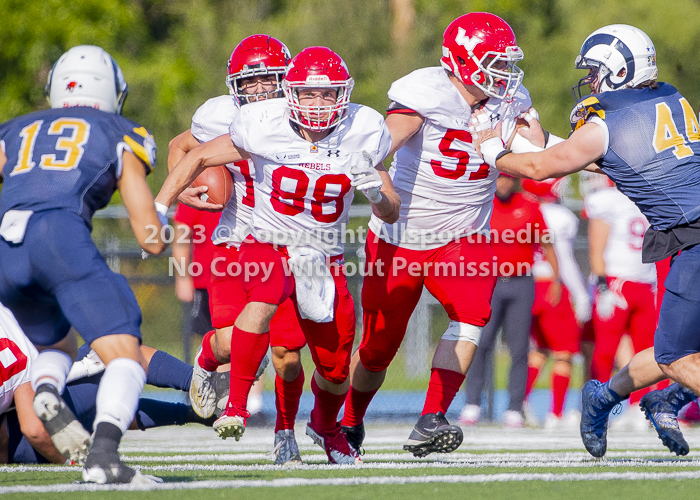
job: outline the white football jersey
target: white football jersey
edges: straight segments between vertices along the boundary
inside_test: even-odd
[[[328,136],[315,144],[304,140],[291,125],[287,103],[281,99],[273,99],[242,107],[231,125],[230,136],[235,145],[249,153],[255,166],[255,203],[251,224],[251,233],[259,240],[284,245],[310,245],[319,248],[327,255],[343,254],[343,236],[355,190],[350,185],[350,167],[367,165],[362,152],[367,150],[375,166],[382,161],[391,148],[391,137],[382,115],[370,108],[356,104],[350,104],[347,117]]]
[[[604,253],[605,271],[606,275],[636,282],[656,284],[656,269],[654,264],[642,264],[642,250],[643,238],[649,224],[645,217],[631,200],[615,188],[611,187],[594,192],[587,196],[584,201],[585,212],[590,219],[602,219],[611,227]]]
[[[31,364],[38,354],[37,350],[23,332],[10,310],[0,304],[0,383],[0,414],[4,413],[12,406],[15,390],[21,385],[30,381]]]
[[[219,224],[213,234],[212,239],[215,245],[226,243],[238,247],[249,232],[250,223],[254,204],[253,171],[253,163],[248,160],[245,160],[226,165],[233,177],[234,183],[234,194],[223,210]],[[229,133],[230,123],[240,110],[233,97],[229,95],[223,95],[208,100],[196,111],[192,118],[191,133],[199,142],[206,142]]]
[[[394,156],[390,171],[394,186],[401,199],[400,218],[395,224],[386,224],[373,215],[369,224],[372,231],[386,241],[410,249],[426,249],[437,248],[458,237],[477,232],[488,232],[498,170],[489,167],[477,154],[468,131],[472,110],[441,67],[430,67],[417,70],[393,83],[388,93],[390,100],[416,112],[425,119],[422,127]],[[517,117],[532,106],[528,91],[521,86],[510,104],[498,98],[489,98],[484,108],[492,118],[493,126],[502,121],[502,134],[507,140],[514,131]]]
[[[574,245],[578,230],[579,222],[575,214],[567,208],[557,203],[541,203],[540,208],[547,226],[558,262],[560,279],[570,292],[575,302],[582,301],[586,302],[590,301],[583,276],[574,256]],[[553,271],[551,266],[545,258],[542,248],[538,247],[535,253],[532,273],[535,278],[553,278]]]

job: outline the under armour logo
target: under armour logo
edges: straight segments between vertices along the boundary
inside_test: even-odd
[[[329,150],[327,151],[327,155],[330,159],[330,157],[339,157],[340,150]]]
[[[470,38],[471,37],[466,36],[466,32],[461,26],[458,30],[458,35],[454,38],[456,43],[463,46],[468,52],[472,52],[475,47],[480,43],[484,41],[476,35]]]

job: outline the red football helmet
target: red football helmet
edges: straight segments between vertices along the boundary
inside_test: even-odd
[[[560,199],[566,186],[567,186],[569,179],[565,177],[564,178],[554,179],[549,179],[542,181],[537,181],[529,179],[521,179],[521,186],[522,190],[531,195],[544,201],[553,202]]]
[[[310,47],[303,50],[293,58],[289,65],[287,74],[284,78],[282,86],[291,111],[291,120],[305,128],[316,132],[326,130],[337,125],[346,118],[354,81],[350,75],[347,66],[340,56],[327,47]],[[327,106],[302,106],[299,101],[299,90],[304,88],[331,88],[337,91],[335,104]]]
[[[511,100],[523,79],[523,72],[515,63],[523,59],[523,52],[517,45],[515,36],[510,26],[501,17],[488,13],[478,12],[463,15],[453,21],[444,32],[441,65],[453,73],[466,85],[475,85],[489,96]]]
[[[291,57],[289,50],[282,42],[268,35],[252,35],[242,40],[233,51],[227,65],[228,75],[226,81],[230,94],[236,97],[241,105],[256,101],[261,98],[276,97],[282,97],[281,82]],[[262,94],[245,94],[240,87],[241,80],[259,75],[275,75],[277,84],[275,91]]]

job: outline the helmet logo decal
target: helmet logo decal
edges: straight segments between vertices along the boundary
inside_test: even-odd
[[[463,27],[459,27],[457,36],[455,38],[456,43],[463,46],[468,52],[473,52],[473,50],[478,44],[484,41],[476,35],[470,38],[471,37],[466,36],[466,32]]]
[[[72,93],[75,89],[76,87],[80,87],[78,83],[74,81],[71,81],[67,84],[66,89],[66,90]]]

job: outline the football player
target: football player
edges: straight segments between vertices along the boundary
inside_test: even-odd
[[[5,463],[71,463],[83,464],[85,460],[84,450],[73,447],[71,441],[58,441],[54,444],[44,426],[33,410],[34,391],[31,386],[30,373],[38,352],[24,334],[9,310],[0,304],[0,344],[5,351],[0,379],[3,391],[0,401],[0,462]],[[89,346],[85,344],[78,350],[78,360],[74,362],[67,377],[65,403],[85,429],[93,431],[97,391],[106,366]],[[207,420],[201,418],[187,405],[144,398],[140,398],[137,411],[129,429],[142,429],[170,425],[182,425],[193,422],[212,426],[214,417]],[[188,391],[192,374],[192,367],[162,351],[146,346],[140,346],[149,368],[147,383],[155,386]],[[218,397],[226,399],[228,393],[228,374],[222,374],[217,380]]]
[[[700,289],[692,279],[700,265],[700,147],[700,126],[691,105],[673,86],[657,81],[656,50],[650,38],[638,28],[627,25],[610,25],[597,30],[587,37],[576,60],[576,67],[589,71],[573,89],[580,95],[581,86],[588,85],[593,94],[580,99],[571,115],[572,134],[568,139],[545,151],[514,154],[506,148],[495,130],[489,127],[480,131],[476,143],[485,162],[509,174],[536,179],[558,177],[584,169],[602,172],[612,180],[620,191],[634,202],[651,225],[644,236],[642,247],[643,263],[657,262],[673,255],[654,340],[654,346],[635,355],[631,362],[606,383],[591,379],[582,389],[583,403],[581,433],[585,448],[595,457],[603,456],[607,447],[606,435],[609,414],[613,407],[633,392],[669,377],[692,390],[675,383],[662,391],[651,392],[642,398],[640,405],[669,449],[678,454],[688,454],[688,446],[678,428],[677,411],[700,391]],[[538,126],[534,119],[529,129]]]
[[[337,416],[347,394],[349,364],[355,329],[354,307],[343,270],[343,234],[355,188],[361,190],[370,201],[373,211],[380,219],[391,222],[397,219],[400,201],[381,162],[391,147],[391,136],[381,115],[370,108],[349,102],[354,82],[343,59],[326,47],[309,47],[292,59],[283,81],[285,100],[271,99],[244,106],[234,115],[229,134],[201,145],[189,152],[170,174],[157,197],[157,202],[169,207],[183,189],[206,167],[250,159],[254,162],[255,205],[252,211],[249,235],[240,246],[238,274],[239,286],[230,288],[230,303],[237,301],[243,306],[233,325],[232,366],[238,365],[240,381],[250,381],[269,344],[270,321],[279,307],[291,296],[316,368],[311,384],[315,402],[307,428],[307,434],[326,451],[330,463],[353,464],[361,462],[358,451],[349,445],[337,422]],[[237,391],[232,384],[228,408],[217,423],[228,435],[240,435],[244,429],[246,389],[242,384]]]
[[[54,440],[69,439],[77,446],[86,447],[89,436],[84,430],[71,435],[75,418],[61,398],[77,340],[69,331],[72,324],[107,365],[98,393],[95,434],[83,472],[85,482],[146,484],[153,481],[122,463],[117,450],[119,441],[133,418],[146,377],[147,365],[139,347],[141,312],[126,279],[110,270],[90,237],[92,213],[106,205],[117,188],[129,213],[131,226],[142,249],[156,255],[166,247],[162,242],[149,240],[153,228],[159,231],[168,218],[156,212],[146,177],[155,164],[155,141],[149,132],[142,126],[120,115],[128,87],[119,66],[105,50],[94,46],[76,46],[62,55],[51,70],[46,88],[51,109],[18,117],[0,126],[0,168],[5,181],[0,198],[0,299],[13,313],[26,335],[40,350],[32,371],[32,387],[35,391],[34,408]]]
[[[595,341],[591,367],[591,378],[604,382],[608,381],[612,374],[614,359],[623,335],[628,333],[634,350],[618,366],[627,365],[632,355],[653,346],[657,320],[655,301],[657,275],[654,264],[642,262],[642,246],[644,234],[649,227],[648,221],[633,202],[611,185],[587,195],[584,199],[584,208],[588,219],[589,258],[592,273],[596,279],[595,302],[593,321]],[[629,410],[613,423],[613,428],[630,427],[634,430],[643,430],[649,427],[639,408],[639,401],[648,390],[631,393]]]
[[[550,355],[554,358],[551,374],[552,405],[544,423],[545,430],[555,430],[572,425],[579,426],[580,416],[577,410],[571,410],[564,415],[564,405],[570,381],[572,357],[579,351],[583,324],[591,318],[591,301],[573,252],[579,221],[573,212],[558,202],[569,181],[565,178],[540,182],[525,179],[521,181],[523,191],[537,200],[548,228],[559,267],[559,275],[563,284],[560,303],[553,305],[544,299],[552,283],[554,275],[550,265],[538,251],[532,273],[535,279],[535,301],[532,312],[532,336],[537,347],[529,353],[526,398],[531,391],[541,370]]]
[[[417,456],[452,451],[462,443],[462,429],[448,423],[444,415],[462,383],[475,355],[481,332],[491,313],[490,302],[496,279],[488,236],[490,219],[498,172],[482,161],[473,147],[469,129],[471,112],[480,107],[490,119],[503,124],[503,136],[508,143],[521,114],[529,110],[531,102],[528,92],[520,85],[523,75],[516,63],[524,57],[512,30],[504,20],[490,13],[470,13],[453,20],[444,33],[441,66],[419,69],[393,83],[388,93],[387,124],[391,132],[394,157],[390,174],[401,201],[399,221],[385,221],[373,215],[365,249],[368,268],[382,266],[385,273],[365,276],[363,287],[363,338],[351,364],[351,386],[346,403],[342,426],[354,448],[359,448],[364,437],[363,419],[370,402],[382,384],[387,370],[405,335],[408,322],[425,286],[442,304],[451,320],[434,353],[430,382],[423,411],[405,447]]]
[[[238,264],[240,246],[250,225],[252,213],[255,202],[253,184],[253,162],[247,159],[228,165],[236,186],[235,195],[224,208],[219,225],[214,231],[214,252],[212,260],[217,271],[210,282],[212,323],[216,330],[205,335],[194,361],[195,370],[190,396],[194,408],[203,418],[213,414],[216,402],[211,381],[218,366],[231,361],[231,351],[237,347],[237,340],[232,334],[234,323],[244,304],[231,301],[231,287],[241,287],[240,280],[226,272],[229,266]],[[231,95],[220,96],[207,101],[194,114],[191,128],[170,141],[168,163],[169,171],[190,151],[202,143],[228,133],[229,124],[242,108],[256,102],[274,98],[284,98],[281,83],[291,56],[286,46],[275,38],[265,35],[253,35],[242,40],[232,53],[228,65],[227,83]],[[300,350],[306,343],[292,303],[289,298],[278,309],[271,321],[270,338],[273,365],[276,371],[275,388],[276,406],[278,410],[275,428],[275,464],[301,462],[294,434],[294,425],[304,384],[304,375],[300,359]],[[200,198],[206,187],[186,188],[179,196],[180,201],[200,210],[216,210],[221,208]],[[249,394],[248,374],[232,364],[231,379],[234,393]],[[225,439],[233,429],[217,424],[215,428]],[[242,398],[237,404],[245,420],[247,411],[246,400]]]

